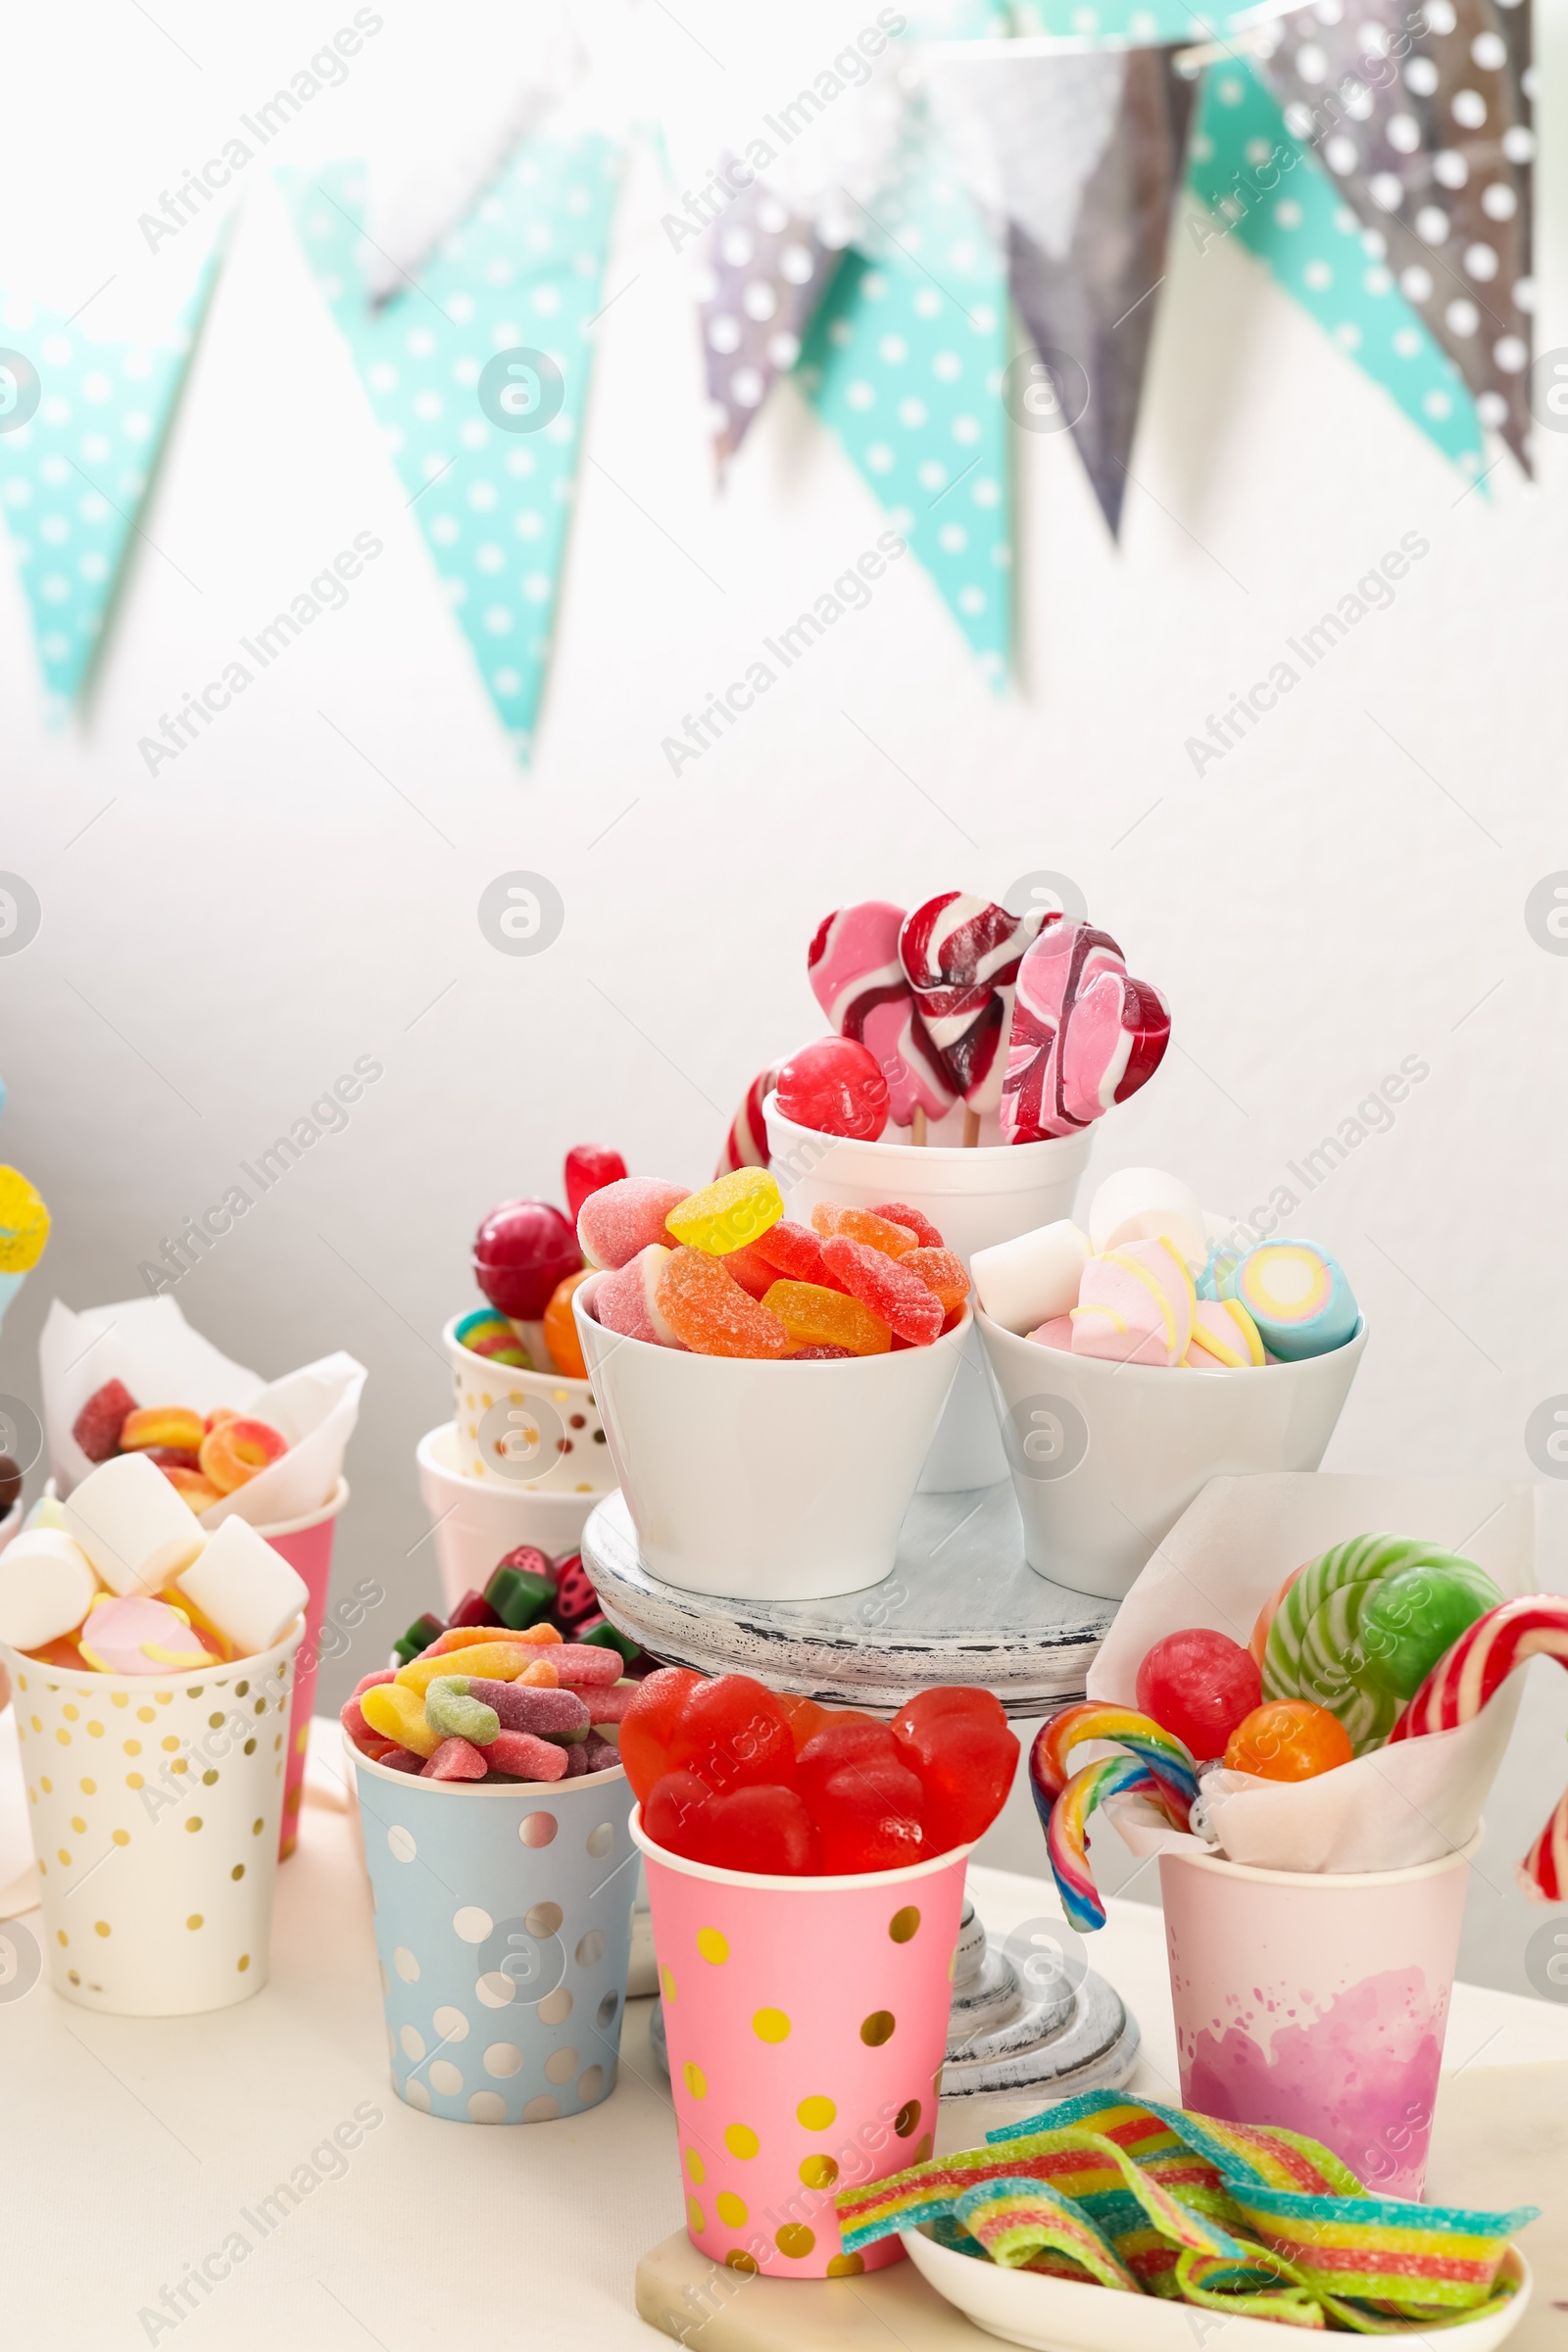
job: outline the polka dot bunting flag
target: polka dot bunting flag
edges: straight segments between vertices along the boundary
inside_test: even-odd
[[[1459,371],[1403,295],[1387,261],[1387,240],[1381,228],[1366,230],[1325,172],[1287,127],[1278,104],[1249,66],[1225,64],[1205,75],[1198,127],[1190,146],[1190,184],[1215,214],[1214,236],[1234,234],[1269,266],[1275,276],[1461,471],[1474,476],[1482,470],[1481,438],[1476,409]]]
[[[697,259],[698,300],[716,453],[721,466],[736,453],[777,375],[792,368],[800,354],[804,331],[842,257],[823,243],[810,221],[792,214],[781,198],[763,183],[753,181],[705,234]]]
[[[211,290],[217,259],[215,248],[165,332],[136,342],[96,338],[83,326],[17,294],[0,302],[0,494],[18,571],[32,620],[52,717],[63,717],[87,681],[110,607],[144,506]]]
[[[547,670],[591,371],[591,327],[598,311],[622,157],[613,143],[592,134],[572,141],[529,141],[409,288],[379,306],[367,299],[360,242],[367,197],[363,172],[339,165],[314,184],[280,173],[308,258],[351,355],[493,704],[520,756],[530,755]]]

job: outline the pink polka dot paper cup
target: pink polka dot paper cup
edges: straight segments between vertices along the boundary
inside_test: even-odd
[[[54,1990],[82,2008],[144,2018],[190,2015],[238,2003],[267,1984],[294,1656],[304,1632],[303,1615],[279,1643],[257,1656],[169,1678],[100,1674],[40,1663],[0,1643],[0,1660],[11,1675],[31,1832],[40,1874],[45,1941]]]
[[[741,2271],[801,2279],[848,2276],[904,2259],[896,2237],[845,2255],[833,2202],[839,2187],[883,2177],[931,2155],[969,1846],[906,1869],[838,1877],[793,1878],[746,1874],[697,1864],[651,1843],[634,1811],[631,1834],[645,1856],[690,2238],[710,2259]]]
[[[406,2104],[445,2120],[483,2124],[542,2123],[581,2113],[609,2097],[616,2079],[637,1873],[628,1825],[630,1788],[620,1768],[557,1783],[440,1783],[390,1770],[366,1758],[345,1740],[358,1788],[360,1818],[370,1884],[393,2084]]]

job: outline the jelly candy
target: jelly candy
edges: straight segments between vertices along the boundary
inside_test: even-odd
[[[578,1553],[573,1553],[561,1561],[558,1568],[555,1605],[552,1613],[556,1623],[566,1633],[570,1633],[589,1618],[597,1614],[599,1607],[598,1597]]]
[[[682,1346],[658,1303],[659,1284],[673,1252],[662,1243],[645,1245],[622,1268],[604,1273],[592,1300],[592,1312],[602,1327],[619,1336],[654,1345]]]
[[[838,1360],[849,1360],[855,1356],[856,1350],[833,1344],[811,1344],[792,1350],[787,1360],[792,1361]]]
[[[602,1614],[582,1623],[574,1637],[573,1649],[600,1648],[618,1652],[623,1667],[631,1665],[641,1658],[643,1653],[632,1638],[613,1626]]]
[[[1224,1768],[1270,1780],[1291,1782],[1308,1779],[1351,1761],[1354,1754],[1349,1738],[1335,1714],[1304,1699],[1267,1701],[1244,1718],[1232,1733],[1224,1752]]]
[[[129,1415],[137,1410],[135,1399],[119,1379],[111,1379],[94,1392],[79,1411],[73,1426],[73,1438],[89,1461],[99,1464],[113,1457],[119,1451],[121,1431]]]
[[[394,1654],[398,1656],[400,1664],[409,1662],[423,1651],[444,1630],[440,1620],[426,1612],[415,1622],[394,1645]]]
[[[587,1144],[572,1146],[565,1155],[564,1175],[568,1216],[575,1225],[584,1200],[594,1193],[627,1176],[624,1158],[616,1151],[600,1146]]]
[[[921,1692],[900,1709],[890,1728],[902,1757],[923,1787],[927,1851],[935,1853],[977,1838],[1001,1810],[1015,1770],[1020,1746],[995,1694],[968,1687],[948,1687]]]
[[[755,1358],[780,1357],[790,1351],[790,1338],[782,1323],[730,1278],[717,1258],[697,1249],[682,1247],[672,1252],[660,1275],[655,1303],[676,1336],[688,1348],[708,1354]]]
[[[1220,1756],[1237,1726],[1262,1703],[1260,1669],[1248,1649],[1218,1631],[1191,1629],[1174,1632],[1152,1644],[1137,1670],[1136,1692],[1139,1708],[1179,1740],[1199,1762]]]
[[[797,1355],[806,1348],[828,1346],[858,1356],[888,1352],[892,1342],[889,1327],[860,1300],[838,1290],[829,1290],[813,1284],[774,1280],[761,1304],[781,1321],[790,1337],[791,1348]]]
[[[494,1769],[516,1778],[538,1781],[554,1781],[566,1777],[572,1750],[529,1733],[503,1729],[498,1732],[486,1751],[487,1762]]]
[[[809,1739],[832,1719],[830,1711],[812,1699],[799,1694],[777,1693],[777,1701],[790,1726],[797,1756]]]
[[[679,1243],[718,1258],[753,1242],[783,1216],[783,1201],[776,1180],[766,1168],[746,1167],[729,1173],[671,1206],[664,1219],[668,1233]]]
[[[576,1329],[572,1306],[573,1296],[592,1270],[585,1268],[564,1278],[553,1291],[543,1312],[542,1323],[546,1345],[557,1371],[567,1378],[586,1379],[587,1370]]]
[[[493,1740],[502,1724],[497,1710],[472,1694],[468,1678],[436,1678],[424,1693],[425,1718],[429,1727],[444,1739],[459,1739],[481,1748]]]
[[[699,1858],[715,1868],[782,1876],[817,1875],[824,1869],[823,1841],[817,1825],[798,1794],[791,1788],[772,1784],[742,1787],[714,1796],[699,1815],[696,1825]]]
[[[777,1269],[770,1264],[753,1244],[728,1252],[723,1257],[724,1270],[754,1298],[760,1301],[778,1277]]]
[[[889,1118],[889,1087],[875,1058],[864,1045],[850,1037],[836,1036],[815,1041],[794,1053],[776,1073],[777,1110],[797,1125],[847,1138],[874,1141],[881,1137]]]
[[[646,1791],[638,1790],[646,1833],[655,1843],[690,1859],[701,1859],[700,1822],[711,1801],[711,1792],[695,1774],[682,1770],[668,1770],[659,1775]],[[626,1756],[627,1724],[622,1724],[620,1756],[635,1788],[638,1783]]]
[[[752,1784],[791,1781],[795,1768],[795,1749],[790,1725],[772,1692],[755,1679],[741,1675],[723,1675],[702,1683],[685,1699],[669,1747],[672,1765],[694,1771],[714,1793]]]
[[[821,1869],[830,1873],[895,1869],[926,1858],[924,1839],[925,1791],[919,1779],[896,1759],[850,1766],[826,1777],[810,1809],[821,1838]]]
[[[797,1751],[796,1787],[813,1811],[826,1784],[837,1775],[856,1768],[906,1768],[890,1728],[881,1722],[858,1718],[847,1722],[835,1712],[820,1710],[822,1721]]]
[[[813,1230],[824,1240],[835,1235],[841,1235],[897,1259],[918,1246],[918,1237],[913,1230],[882,1217],[873,1211],[829,1201],[814,1203],[810,1213]]]
[[[830,1287],[821,1253],[821,1238],[809,1229],[785,1219],[775,1224],[751,1247],[750,1253],[762,1260],[785,1278]]]
[[[590,1727],[590,1710],[583,1697],[570,1690],[537,1688],[477,1678],[453,1678],[451,1684],[432,1685],[432,1690],[463,1690],[470,1703],[477,1703],[496,1717],[496,1729],[528,1733],[566,1744],[586,1738]],[[473,1734],[466,1734],[479,1744],[485,1744]]]
[[[577,1235],[582,1256],[591,1266],[614,1271],[625,1267],[649,1245],[668,1243],[664,1220],[669,1210],[689,1196],[687,1189],[666,1181],[627,1177],[593,1193],[584,1202],[577,1219]]]
[[[482,1781],[487,1775],[489,1768],[485,1755],[462,1736],[449,1736],[442,1740],[422,1768],[420,1777],[444,1781]]]
[[[498,1623],[498,1613],[484,1593],[470,1589],[462,1598],[449,1617],[447,1630],[492,1628]]]
[[[473,1246],[473,1269],[480,1291],[501,1313],[517,1321],[538,1321],[559,1282],[581,1265],[582,1258],[572,1227],[559,1209],[539,1200],[518,1200],[503,1202],[489,1212],[479,1227]]]
[[[680,1716],[690,1694],[700,1686],[702,1678],[685,1668],[667,1667],[659,1669],[642,1683],[636,1700],[621,1724],[620,1755],[636,1797],[646,1806],[655,1783],[674,1769],[671,1747]]]
[[[913,1232],[920,1248],[942,1249],[946,1246],[941,1232],[922,1211],[900,1201],[891,1201],[873,1205],[871,1213]]]
[[[426,1720],[423,1690],[415,1691],[396,1682],[378,1686],[365,1692],[360,1702],[362,1715],[372,1731],[407,1747],[423,1758],[429,1758],[438,1743],[438,1736]]]
[[[533,1546],[522,1546],[499,1563],[485,1585],[483,1598],[492,1613],[486,1622],[520,1631],[533,1624],[552,1610],[557,1598],[557,1586],[546,1555]]]
[[[605,1631],[612,1637],[604,1642],[597,1642],[588,1637],[561,1646],[551,1657],[560,1688],[589,1691],[611,1688],[621,1679],[625,1661],[621,1644],[630,1644],[630,1638],[616,1634],[606,1622]]]
[[[591,1731],[581,1749],[568,1750],[568,1766],[572,1755],[582,1753],[586,1771],[591,1774],[616,1767],[619,1762],[618,1751],[613,1742],[603,1737],[596,1731]]]
[[[918,1277],[905,1272],[898,1260],[844,1235],[833,1235],[823,1242],[823,1259],[837,1279],[899,1336],[912,1345],[929,1345],[938,1337],[945,1316],[940,1301]]]
[[[945,1249],[921,1246],[905,1253],[899,1262],[906,1271],[915,1273],[937,1297],[943,1307],[945,1316],[953,1314],[962,1307],[971,1288],[969,1276],[956,1254]]]

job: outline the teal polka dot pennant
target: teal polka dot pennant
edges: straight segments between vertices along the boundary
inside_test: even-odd
[[[60,721],[78,698],[88,678],[194,347],[218,263],[214,248],[192,292],[163,333],[137,342],[94,337],[83,325],[19,294],[0,299],[0,494],[13,555],[31,617],[51,720]]]
[[[938,168],[909,173],[902,196],[878,215],[886,233],[877,257],[848,253],[806,339],[797,374],[936,585],[994,688],[1005,685],[1011,653],[1013,545],[1007,421],[1001,395],[1007,353],[1008,297],[1005,265],[955,174]]]
[[[1317,161],[1287,128],[1280,107],[1248,65],[1218,65],[1206,74],[1198,122],[1190,147],[1190,184],[1214,215],[1213,235],[1233,234],[1265,262],[1279,281],[1464,474],[1475,476],[1482,467],[1482,436],[1474,401],[1458,370],[1401,292],[1384,255],[1381,231],[1365,229]]]
[[[366,298],[360,257],[367,192],[362,169],[342,164],[313,182],[280,173],[309,261],[345,339],[459,624],[466,636],[487,691],[520,758],[531,753],[551,650],[592,366],[591,326],[599,309],[622,156],[613,142],[592,134],[573,141],[530,140],[420,272],[418,283],[375,308]]]
[[[1250,0],[1236,8],[1211,8],[1190,5],[1188,0],[1015,0],[1010,12],[1012,33],[1021,36],[1074,36],[1146,44],[1206,42],[1224,34],[1251,13]]]

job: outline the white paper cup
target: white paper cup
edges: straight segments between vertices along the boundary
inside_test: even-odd
[[[457,1316],[442,1331],[453,1373],[458,1467],[466,1477],[528,1492],[600,1495],[613,1488],[614,1482],[591,1383],[549,1371],[533,1371],[495,1363],[464,1347],[456,1338]]]
[[[266,1984],[295,1652],[305,1630],[302,1616],[279,1643],[252,1658],[163,1678],[94,1674],[48,1666],[0,1644],[0,1656],[11,1674],[41,1889],[46,1946],[54,1990],[82,2007],[113,2014],[149,2017],[188,2015],[235,2004]]]
[[[916,1149],[906,1142],[866,1142],[824,1135],[785,1118],[770,1094],[764,1103],[772,1170],[784,1196],[786,1217],[808,1227],[812,1205],[825,1200],[860,1207],[901,1200],[926,1214],[967,1268],[973,1252],[1071,1215],[1078,1186],[1092,1147],[1094,1131],[1021,1146],[940,1144]],[[997,1429],[979,1341],[971,1326],[961,1366],[918,1483],[921,1492],[948,1492],[995,1484],[1007,1475],[1008,1466]]]
[[[481,1590],[503,1556],[522,1544],[536,1544],[555,1559],[577,1548],[590,1512],[603,1497],[599,1490],[586,1494],[527,1491],[501,1479],[476,1480],[461,1474],[456,1427],[450,1422],[428,1432],[416,1449],[420,1496],[430,1517],[441,1588],[449,1608],[456,1607],[468,1591]]]
[[[1003,1436],[1023,1524],[1026,1558],[1039,1574],[1069,1589],[1119,1600],[1173,1524],[1212,1478],[1316,1470],[1332,1434],[1366,1344],[1365,1318],[1345,1348],[1301,1362],[1214,1371],[1109,1362],[1054,1348],[1011,1334],[978,1311],[975,1315],[995,1387]]]
[[[892,1573],[899,1530],[959,1363],[969,1318],[931,1345],[873,1356],[800,1363],[710,1356],[624,1338],[602,1328],[589,1311],[600,1278],[594,1275],[576,1294],[574,1305],[585,1353],[602,1405],[609,1443],[648,1572],[679,1590],[735,1598],[804,1600],[862,1590]]]

